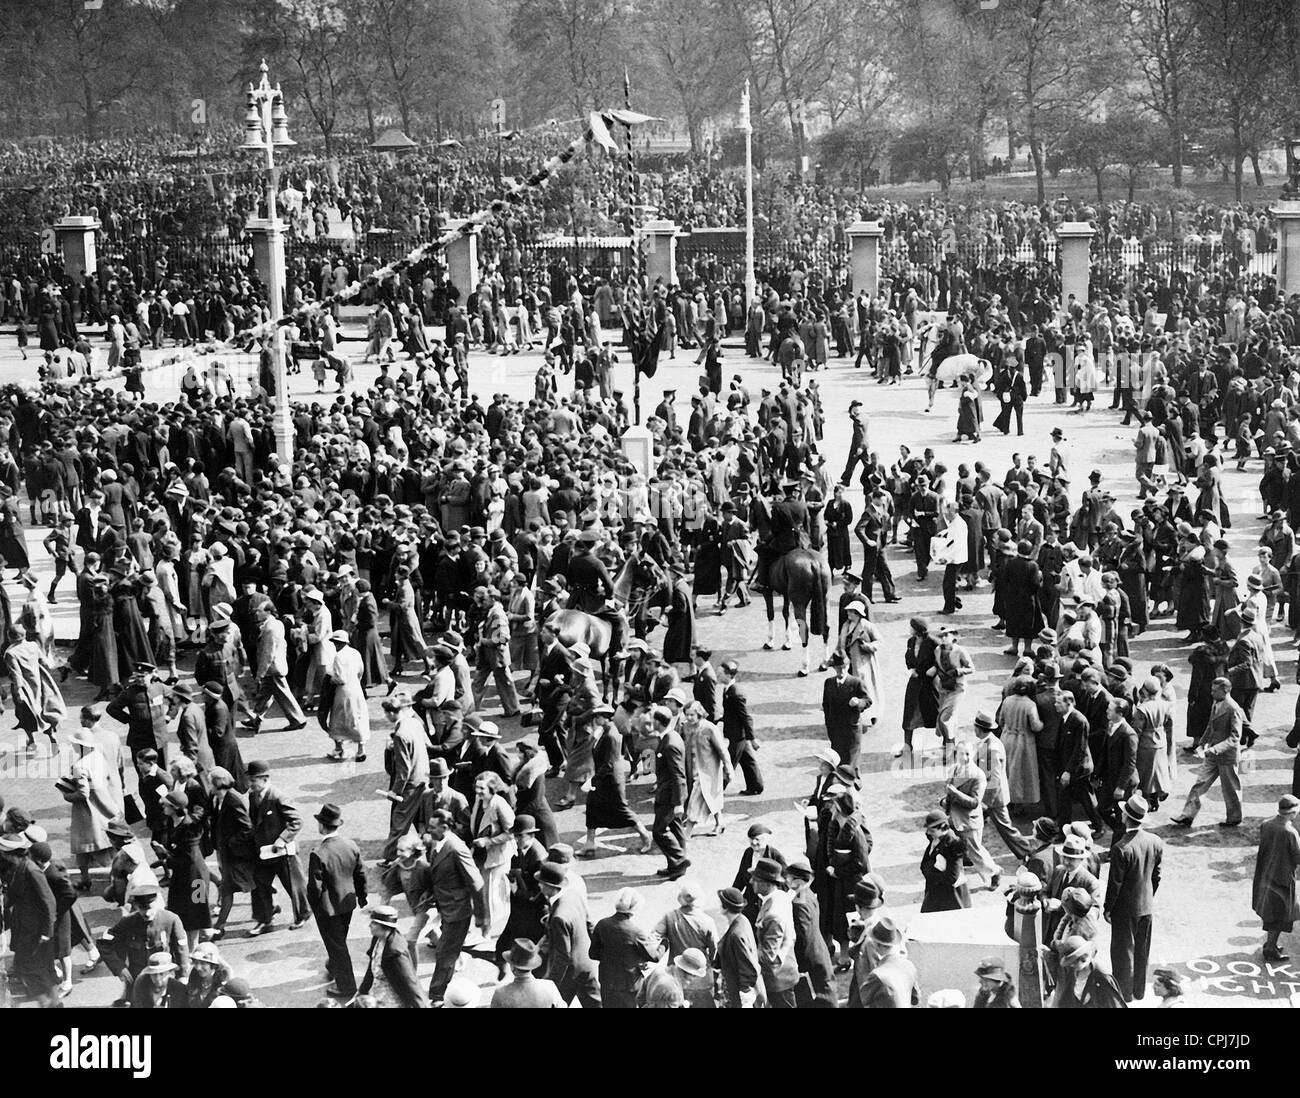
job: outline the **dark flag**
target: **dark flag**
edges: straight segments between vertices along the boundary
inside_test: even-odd
[[[648,342],[638,339],[639,351],[636,358],[636,364],[638,373],[648,378],[653,377],[657,369],[658,358],[663,349],[664,343],[664,327],[661,323],[655,330],[653,336]]]

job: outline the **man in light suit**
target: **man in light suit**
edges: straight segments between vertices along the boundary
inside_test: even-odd
[[[1009,795],[1005,748],[1000,739],[993,734],[997,727],[997,721],[985,710],[976,714],[974,723],[977,740],[974,759],[976,765],[985,772],[987,779],[983,800],[986,821],[991,822],[1017,861],[1023,862],[1029,857],[1033,849],[1029,841],[1013,824],[1008,811]]]
[[[293,917],[290,929],[297,930],[308,920],[309,912],[303,869],[295,849],[291,848],[302,826],[301,814],[270,783],[270,766],[263,760],[252,760],[247,767],[249,786],[249,815],[252,826],[255,863],[252,903],[255,925],[249,932],[249,936],[258,936],[269,931],[276,911],[273,903],[274,885],[277,878],[290,897]],[[272,847],[281,852],[270,858],[261,857],[262,848]]]
[[[1111,952],[1112,974],[1126,1002],[1145,997],[1146,972],[1151,943],[1154,896],[1160,884],[1163,842],[1142,829],[1148,806],[1140,792],[1135,792],[1123,805],[1125,835],[1111,847],[1104,916],[1111,925]]]
[[[308,901],[327,953],[327,972],[333,982],[326,990],[327,995],[347,999],[354,997],[357,990],[355,975],[347,945],[347,934],[353,912],[367,904],[366,880],[360,850],[356,842],[340,833],[343,817],[338,805],[325,804],[315,816],[323,839],[310,855],[308,874]]]
[[[427,865],[421,872],[419,907],[425,909],[435,907],[441,918],[441,928],[435,947],[435,969],[430,984],[429,997],[431,1003],[440,1003],[454,973],[456,963],[468,933],[474,909],[474,897],[482,889],[484,882],[467,845],[451,830],[452,816],[446,809],[435,809],[430,815],[424,834]]]
[[[591,957],[587,908],[583,895],[566,882],[566,866],[547,860],[537,872],[537,880],[549,911],[546,920],[546,938],[542,946],[547,961],[546,976],[555,984],[566,1003],[571,1003],[576,996],[583,1008],[600,1008],[602,1004],[596,966]]]
[[[1227,678],[1220,677],[1213,681],[1211,689],[1213,703],[1207,728],[1198,745],[1202,760],[1193,785],[1188,794],[1182,813],[1169,821],[1177,827],[1190,828],[1200,808],[1202,798],[1220,778],[1227,818],[1218,826],[1229,828],[1238,827],[1242,820],[1241,779],[1238,767],[1241,738],[1245,717],[1243,710],[1229,694],[1232,685]]]
[[[260,729],[261,724],[273,701],[277,702],[289,722],[289,731],[306,727],[306,718],[297,699],[287,685],[287,648],[284,624],[270,607],[262,607],[257,611],[260,624],[257,647],[257,691],[253,706],[253,717],[244,724],[255,733]]]

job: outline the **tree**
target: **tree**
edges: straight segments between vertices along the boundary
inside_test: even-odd
[[[531,110],[541,105],[544,112],[561,102],[580,116],[622,100],[620,91],[625,64],[631,59],[625,45],[624,32],[632,18],[624,0],[519,0],[509,24],[509,38],[518,58],[526,64],[525,86]]]
[[[1280,30],[1276,9],[1270,4],[1258,4],[1253,0],[1190,0],[1197,24],[1197,60],[1193,92],[1206,115],[1223,120],[1208,136],[1231,168],[1237,202],[1242,200],[1244,164],[1271,135],[1272,121],[1277,113],[1270,91],[1271,74],[1279,53]],[[1257,159],[1255,163],[1256,183],[1261,183]]]
[[[1109,85],[1116,58],[1112,41],[1106,30],[1108,9],[1093,0],[1003,0],[992,14],[996,22],[996,36],[1005,50],[1003,57],[1011,102],[1028,145],[1035,171],[1038,204],[1046,203],[1044,143],[1054,117],[1085,114],[1100,101],[1102,91]]]
[[[1116,163],[1115,126],[1111,121],[1100,122],[1084,118],[1067,128],[1061,138],[1053,146],[1054,152],[1060,156],[1065,165],[1089,172],[1093,176],[1096,188],[1096,197],[1099,205],[1104,203],[1104,180],[1107,170]]]
[[[933,179],[938,181],[942,191],[947,192],[958,165],[965,155],[959,124],[939,122],[920,121],[905,128],[892,142],[890,156],[893,169],[891,176],[895,180],[914,175],[922,180]]]
[[[333,135],[357,59],[356,41],[349,33],[344,9],[338,0],[276,0],[270,5],[275,43],[280,54],[291,63],[293,71],[289,89],[298,92],[321,133],[327,158],[333,155]]]
[[[1143,82],[1137,93],[1138,101],[1163,122],[1168,132],[1174,187],[1181,187],[1183,182],[1184,152],[1190,111],[1189,85],[1194,78],[1191,71],[1196,62],[1197,26],[1192,8],[1183,0],[1123,0],[1129,34],[1123,36],[1134,62],[1142,72]]]
[[[807,152],[805,117],[822,95],[835,70],[838,47],[842,46],[843,5],[850,0],[728,0],[734,17],[745,24],[747,31],[747,46],[752,60],[767,73],[770,85],[785,108],[797,163]]]
[[[732,50],[724,25],[725,16],[716,0],[699,3],[694,0],[648,0],[636,6],[639,13],[638,37],[640,46],[657,64],[656,81],[680,109],[686,123],[692,152],[701,152],[703,123],[715,113],[734,109],[738,101],[740,81],[736,79],[735,67],[723,63]]]

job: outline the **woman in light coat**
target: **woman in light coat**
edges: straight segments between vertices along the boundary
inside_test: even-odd
[[[90,883],[89,869],[109,865],[113,859],[113,844],[108,831],[109,823],[122,814],[124,805],[112,779],[108,760],[100,748],[92,729],[83,725],[74,732],[71,741],[73,755],[66,775],[56,782],[56,787],[70,807],[69,848],[76,861],[80,876],[80,890],[88,890]]]
[[[881,673],[878,653],[879,635],[865,613],[865,604],[856,598],[846,606],[846,621],[839,633],[838,648],[849,662],[850,674],[859,678],[867,692],[872,704],[873,714],[881,702]]]
[[[302,702],[309,703],[318,694],[323,676],[328,673],[334,657],[334,650],[328,638],[334,630],[331,612],[325,604],[323,593],[315,588],[304,593],[303,617],[307,633],[306,667]]]
[[[1149,677],[1140,685],[1138,705],[1134,708],[1131,723],[1138,736],[1136,764],[1140,787],[1153,811],[1171,794],[1173,785],[1168,738],[1168,731],[1172,722],[1172,703],[1163,698],[1161,685],[1157,678]]]
[[[327,731],[336,748],[328,757],[334,760],[342,760],[344,752],[344,741],[357,744],[356,762],[364,761],[366,744],[370,733],[369,713],[363,684],[364,661],[360,652],[349,644],[349,636],[345,630],[337,630],[326,639],[336,650],[328,673],[334,684],[327,725]]]
[[[1009,803],[1015,805],[1030,805],[1038,803],[1041,799],[1036,738],[1043,726],[1034,697],[1036,686],[1033,676],[1023,675],[1012,679],[1009,693],[1002,702],[998,715],[1002,741],[1006,751],[1006,761]]]
[[[704,719],[704,707],[697,701],[693,701],[683,710],[683,722],[688,750],[693,763],[694,782],[690,791],[687,807],[687,824],[698,826],[707,821],[712,821],[712,830],[699,835],[720,835],[726,830],[721,818],[724,801],[724,791],[732,776],[733,770],[725,742],[717,725]]]
[[[516,815],[504,794],[505,788],[498,774],[486,770],[475,779],[475,800],[470,813],[470,841],[474,860],[483,877],[484,883],[474,902],[476,922],[484,937],[495,939],[503,930],[510,911],[510,880],[509,873],[513,844],[511,832]]]

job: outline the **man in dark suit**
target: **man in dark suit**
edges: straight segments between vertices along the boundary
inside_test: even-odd
[[[638,991],[642,984],[644,966],[655,961],[657,954],[648,931],[635,920],[633,914],[642,900],[637,890],[625,888],[616,896],[615,913],[597,922],[592,932],[589,950],[589,957],[598,964],[602,1008],[635,1008]]]
[[[839,1005],[833,962],[825,937],[821,934],[821,913],[818,899],[812,890],[813,871],[807,859],[800,857],[790,862],[785,871],[791,898],[795,929],[795,958],[802,978],[796,988],[796,1000],[800,1007],[834,1008]]]
[[[704,708],[704,718],[712,723],[716,723],[719,715],[718,678],[717,673],[711,662],[712,649],[697,646],[694,651],[693,658],[692,697]]]
[[[205,718],[204,707],[195,700],[193,688],[186,684],[179,684],[172,689],[170,697],[171,717],[180,716],[176,728],[176,736],[181,752],[194,762],[199,780],[204,784],[205,788],[210,788],[210,775],[215,763]]]
[[[537,879],[548,907],[546,922],[546,937],[542,945],[547,962],[546,975],[556,986],[566,1003],[571,1003],[576,996],[583,1008],[600,1008],[602,1004],[596,968],[590,956],[591,943],[588,930],[588,913],[583,895],[567,884],[565,866],[548,860],[538,872]]]
[[[469,840],[469,804],[465,796],[450,786],[451,769],[446,758],[438,757],[430,760],[428,785],[416,814],[415,823],[418,830],[423,830],[435,810],[442,809],[450,814],[452,831],[463,840]]]
[[[160,762],[166,766],[167,716],[167,688],[153,678],[154,665],[140,661],[135,666],[130,679],[117,696],[107,705],[106,714],[128,726],[125,741],[128,751],[133,757],[142,749],[151,748],[158,752]]]
[[[758,744],[754,731],[752,718],[748,710],[746,694],[737,684],[739,669],[735,660],[727,659],[722,662],[722,716],[724,737],[727,742],[733,770],[741,774],[745,782],[740,795],[754,796],[761,795],[765,787],[757,756]]]
[[[931,490],[929,477],[923,473],[916,477],[915,488],[910,500],[913,519],[913,546],[917,569],[917,580],[923,580],[927,577],[931,558],[931,543],[938,530],[938,523],[942,508],[942,503],[938,494]]]
[[[301,814],[270,783],[270,766],[263,760],[252,760],[247,767],[249,786],[249,813],[252,826],[255,862],[252,903],[255,925],[249,932],[249,936],[258,936],[269,931],[275,914],[274,885],[277,878],[290,897],[293,919],[290,928],[295,930],[304,925],[309,916],[306,887],[302,866],[296,851],[296,838],[302,826]],[[262,857],[265,848],[272,848],[273,857]]]
[[[656,780],[655,784],[653,837],[667,858],[667,867],[656,871],[657,875],[672,880],[681,878],[692,863],[685,857],[686,833],[684,818],[687,795],[685,749],[681,734],[669,727],[673,718],[666,707],[656,705],[652,712],[653,727],[651,733],[656,741]]]
[[[855,770],[860,749],[860,717],[863,710],[872,704],[862,680],[847,673],[847,662],[843,653],[835,652],[828,658],[833,672],[824,682],[822,706],[827,735],[831,746],[837,752],[842,764]]]
[[[12,973],[43,1009],[59,1006],[55,969],[55,931],[57,908],[55,896],[44,871],[28,854],[33,844],[23,833],[0,836],[0,871],[3,875],[4,888],[2,916],[10,935],[10,947],[13,954]]]
[[[719,940],[716,963],[721,979],[724,1004],[730,1008],[745,1008],[755,1006],[757,1001],[760,963],[752,922],[745,914],[745,898],[738,889],[732,887],[719,890],[718,895],[724,917],[729,925]]]
[[[1093,785],[1094,765],[1089,745],[1089,729],[1087,719],[1075,706],[1074,695],[1067,690],[1058,690],[1053,701],[1059,720],[1057,731],[1057,749],[1061,768],[1058,775],[1057,822],[1062,828],[1071,821],[1073,805],[1081,803],[1094,830],[1099,832],[1103,826]]]
[[[233,775],[223,767],[214,767],[210,775],[212,787],[212,839],[221,873],[219,892],[219,914],[213,929],[213,938],[220,938],[231,912],[236,892],[251,890],[254,886],[257,851],[254,841],[247,796],[235,787]]]
[[[1109,725],[1103,745],[1102,762],[1098,781],[1103,816],[1110,821],[1114,833],[1113,842],[1117,841],[1126,833],[1122,806],[1138,786],[1136,760],[1138,735],[1126,719],[1131,710],[1128,701],[1112,697],[1109,707]]]
[[[869,501],[853,530],[863,546],[864,556],[862,571],[863,596],[871,603],[874,583],[879,582],[884,602],[895,603],[902,601],[896,593],[892,574],[885,555],[885,546],[889,537],[891,521],[888,502],[888,493],[878,487],[871,491]]]
[[[557,775],[565,760],[560,734],[562,726],[558,719],[559,694],[567,685],[570,675],[569,659],[566,651],[547,624],[543,623],[540,628],[540,636],[543,647],[535,696],[541,711],[539,743],[545,749],[553,776]]]
[[[315,816],[323,838],[309,857],[307,893],[309,904],[327,953],[326,970],[333,982],[326,990],[327,995],[347,999],[353,998],[357,991],[355,975],[347,946],[347,935],[353,912],[367,904],[366,880],[360,850],[356,842],[340,833],[343,817],[338,805],[326,803]]]
[[[473,912],[474,897],[483,887],[483,879],[467,846],[451,829],[452,815],[444,809],[436,809],[430,815],[424,834],[427,866],[421,870],[418,891],[421,895],[420,906],[425,909],[436,908],[441,918],[441,928],[435,948],[435,968],[430,985],[429,996],[431,1004],[441,1002],[468,933]]]
[[[1108,879],[1103,915],[1111,925],[1111,963],[1113,976],[1126,1002],[1144,998],[1146,989],[1146,972],[1151,943],[1154,896],[1160,884],[1163,841],[1142,829],[1148,807],[1140,792],[1136,792],[1123,803],[1125,834],[1111,847]]]

